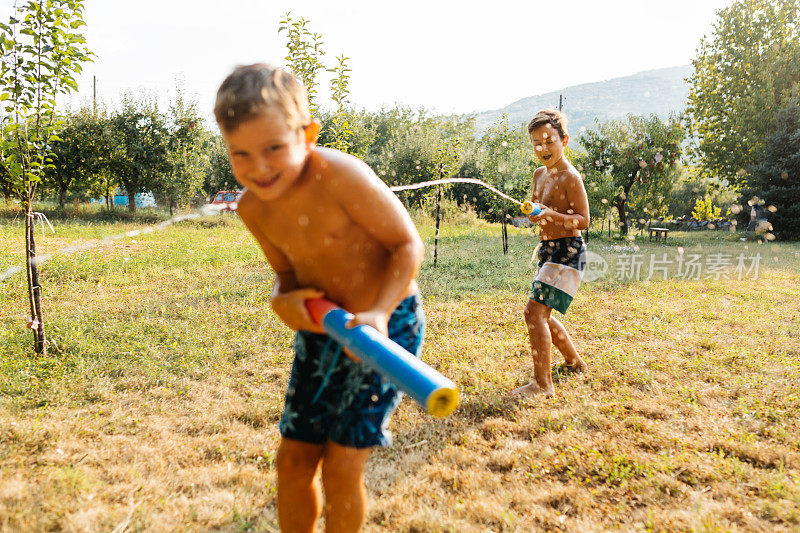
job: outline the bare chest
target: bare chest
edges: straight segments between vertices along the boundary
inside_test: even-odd
[[[264,229],[273,244],[278,247],[295,267],[302,265],[324,262],[326,257],[338,254],[350,247],[348,243],[358,231],[350,218],[337,206],[329,205],[325,206],[312,203],[305,206],[299,205],[270,214],[264,221]]]
[[[565,184],[561,178],[555,178],[543,177],[538,179],[534,187],[535,200],[559,212],[563,212],[570,207]]]

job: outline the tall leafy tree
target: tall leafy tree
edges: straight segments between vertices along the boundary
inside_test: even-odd
[[[318,94],[318,84],[317,79],[319,72],[326,69],[322,59],[325,54],[323,41],[321,35],[311,31],[309,27],[309,21],[301,17],[298,21],[292,18],[291,12],[287,12],[279,25],[279,33],[286,33],[288,54],[285,58],[289,67],[293,73],[304,85],[307,89],[312,115],[318,115],[319,109],[317,100]]]
[[[169,133],[166,150],[167,166],[166,171],[157,176],[156,190],[162,201],[168,205],[171,216],[175,207],[189,204],[201,190],[206,173],[210,166],[210,157],[206,149],[207,133],[202,126],[202,118],[198,111],[196,102],[187,101],[179,87],[176,98],[170,106],[168,124]]]
[[[439,140],[434,157],[433,163],[438,172],[438,180],[446,179],[454,176],[461,167],[464,155],[464,149],[465,141],[459,134],[453,135],[442,136]],[[434,266],[437,266],[438,252],[438,244],[441,208],[442,193],[445,188],[450,188],[450,184],[440,184],[437,186],[436,201],[436,222],[434,252]]]
[[[532,175],[537,166],[535,161],[527,129],[520,125],[510,126],[507,115],[503,114],[483,135],[476,145],[476,161],[481,179],[519,201],[527,200],[530,196]],[[472,193],[468,196],[476,198],[479,210],[492,213],[492,218],[499,219],[502,213],[514,208],[508,201],[485,189],[476,190],[476,186],[470,185]],[[459,189],[465,189],[462,185]]]
[[[403,137],[406,133],[417,121],[420,114],[407,107],[398,106],[390,109],[384,109],[374,112],[362,112],[360,122],[363,128],[368,134],[363,136],[358,151],[363,154],[364,161],[380,175],[387,183],[394,184],[397,172],[392,177],[388,162],[393,154],[390,147],[398,142],[399,138]]]
[[[154,100],[142,96],[138,101],[127,95],[123,100],[121,110],[112,114],[109,123],[109,130],[114,148],[110,157],[109,168],[126,192],[129,199],[128,209],[132,212],[136,211],[135,194],[145,192],[157,186],[159,177],[170,170],[167,156],[168,148],[168,130],[165,119],[158,109]]]
[[[30,0],[16,5],[7,24],[0,24],[0,50],[2,54],[0,65],[0,99],[3,103],[2,132],[0,139],[0,159],[5,170],[8,186],[18,198],[25,213],[26,255],[28,294],[31,313],[30,324],[33,333],[35,353],[46,354],[47,345],[41,301],[41,286],[35,240],[33,202],[46,167],[50,164],[52,143],[58,139],[55,133],[57,127],[56,100],[58,96],[78,89],[75,78],[91,55],[79,30],[83,24],[83,2],[79,0]]]
[[[689,79],[688,114],[697,152],[703,165],[710,173],[740,184],[747,181],[746,171],[754,155],[763,149],[765,137],[774,129],[777,109],[787,106],[800,87],[800,0],[738,0],[718,12],[712,35],[702,39],[693,62],[694,72]]]
[[[342,55],[337,58],[338,64],[329,71],[335,74],[331,82],[331,97],[336,107],[327,122],[330,140],[325,145],[346,152],[350,152],[353,143],[351,139],[353,132],[351,124],[353,115],[348,108],[349,100],[349,82],[351,69],[347,65],[347,57]]]
[[[585,157],[579,154],[575,159],[569,158],[575,163],[576,169],[582,174],[589,203],[590,213],[590,218],[592,222],[599,221],[602,233],[602,227],[606,220],[607,215],[612,212],[608,210],[614,205],[609,202],[615,196],[615,190],[614,181],[610,173],[594,171],[590,168],[588,173],[583,165],[586,162]]]
[[[209,159],[206,169],[203,184],[203,189],[207,195],[213,197],[218,191],[225,190],[236,190],[239,186],[232,172],[226,147],[222,136],[218,134],[213,135],[209,134],[206,138],[205,149]]]
[[[451,118],[433,116],[422,110],[417,113],[406,113],[406,110],[393,110],[386,114],[377,125],[375,132],[376,146],[365,159],[382,180],[393,186],[405,185],[439,179],[443,176],[450,177],[455,172],[452,168],[450,162],[452,158],[460,159],[465,143],[465,137]],[[403,192],[400,197],[408,206],[416,204],[421,207],[436,194],[436,189],[421,188]]]
[[[782,239],[797,239],[800,235],[800,105],[796,101],[794,105],[778,111],[776,129],[767,139],[762,150],[755,158],[756,163],[750,167],[751,176],[750,185],[744,192],[747,200],[758,196],[758,202],[767,208],[767,216],[773,227],[775,236]]]
[[[674,177],[675,165],[679,163],[682,152],[681,143],[685,135],[680,119],[674,116],[663,122],[656,114],[648,117],[629,115],[625,121],[607,121],[581,134],[580,142],[586,151],[578,161],[589,181],[601,184],[610,179],[613,184],[613,196],[607,200],[618,210],[621,234],[628,235],[628,205],[633,193],[645,206],[648,201],[661,206],[665,203],[670,184]]]
[[[71,191],[78,194],[87,193],[108,159],[111,147],[105,131],[106,121],[104,117],[99,117],[86,108],[64,117],[64,125],[58,132],[58,139],[51,143],[52,155],[52,165],[47,168],[44,176],[43,185],[50,191],[57,195],[59,206],[64,207],[67,195]]]

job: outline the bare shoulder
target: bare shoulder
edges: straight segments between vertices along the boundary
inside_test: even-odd
[[[580,173],[570,164],[569,167],[561,172],[561,179],[564,184],[568,187],[573,188],[578,186],[583,187],[583,179]]]
[[[239,199],[237,207],[237,212],[242,219],[247,220],[253,220],[257,217],[258,213],[262,213],[261,202],[257,197],[248,190],[245,190],[244,194]]]
[[[374,175],[369,166],[360,159],[352,155],[334,149],[318,147],[314,149],[313,156],[315,165],[326,174],[339,176],[358,175]]]
[[[312,179],[320,179],[327,190],[333,193],[340,192],[350,193],[366,189],[385,188],[385,184],[379,179],[368,165],[360,159],[356,157],[337,150],[326,148],[315,148],[311,166]]]

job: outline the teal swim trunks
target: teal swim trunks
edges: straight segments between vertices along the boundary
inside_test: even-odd
[[[564,314],[571,303],[580,285],[587,260],[586,247],[581,237],[566,237],[557,239],[542,241],[538,253],[538,268],[533,281],[530,299],[543,304]]]
[[[344,446],[359,448],[391,445],[391,434],[388,430],[389,421],[403,394],[395,386],[361,363],[356,363],[343,353],[341,345],[328,336],[299,330],[295,337],[295,356],[285,398],[285,406],[279,428],[283,437],[314,444],[322,444],[328,440]],[[426,321],[419,294],[405,298],[390,316],[388,327],[389,337],[412,354],[420,357]]]

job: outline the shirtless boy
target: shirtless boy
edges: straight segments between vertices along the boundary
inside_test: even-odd
[[[551,347],[553,343],[564,357],[563,371],[586,371],[586,364],[577,352],[568,333],[560,321],[551,315],[553,308],[565,314],[581,282],[586,260],[586,250],[580,231],[587,228],[589,223],[589,209],[588,200],[581,176],[563,154],[569,139],[566,129],[566,117],[558,111],[546,110],[537,113],[529,123],[528,129],[535,153],[543,165],[534,171],[532,201],[541,205],[543,210],[536,216],[529,217],[531,221],[538,224],[541,243],[538,252],[538,267],[525,313],[534,363],[534,380],[512,391],[514,397],[542,393],[549,397],[554,395],[551,367]]]
[[[425,252],[419,234],[400,201],[363,161],[339,151],[315,147],[320,125],[310,117],[306,90],[295,77],[279,68],[258,64],[236,68],[223,82],[216,97],[215,115],[228,149],[234,176],[246,190],[239,203],[238,214],[260,245],[276,276],[271,299],[273,311],[295,332],[295,355],[280,426],[282,438],[276,455],[279,523],[283,531],[312,532],[323,510],[318,469],[325,498],[326,531],[345,532],[360,530],[366,514],[366,494],[363,479],[364,466],[373,445],[389,445],[391,437],[386,427],[401,395],[396,388],[351,358],[311,320],[304,303],[306,299],[324,296],[355,315],[352,325],[368,324],[418,356],[424,332],[424,315],[415,279]]]

